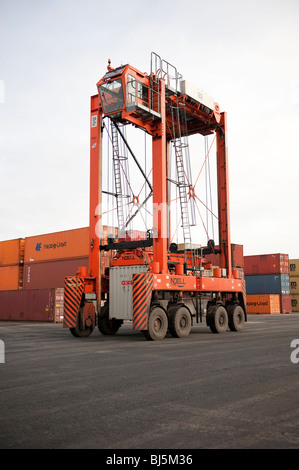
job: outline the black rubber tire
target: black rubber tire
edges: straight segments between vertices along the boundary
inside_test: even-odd
[[[231,304],[227,306],[228,318],[228,325],[230,330],[233,331],[240,331],[243,329],[245,322],[245,314],[243,309],[240,304]]]
[[[228,327],[228,314],[226,309],[223,304],[219,304],[217,305],[212,305],[208,308],[207,317],[207,324],[210,328],[213,333],[224,333],[227,331]]]
[[[88,327],[83,330],[80,327],[80,316],[82,313],[82,308],[80,308],[80,312],[77,314],[76,327],[69,328],[70,331],[73,336],[78,337],[88,337],[93,331],[94,327],[92,326]]]
[[[143,331],[144,334],[147,339],[155,341],[164,339],[166,335],[168,328],[168,320],[166,312],[162,307],[158,306],[154,306],[151,310],[149,315],[148,322],[148,329]]]
[[[189,309],[184,305],[171,306],[168,311],[169,331],[173,337],[177,337],[184,338],[189,336],[191,330],[192,322],[191,315]]]
[[[102,308],[100,313],[98,317],[98,328],[102,335],[115,335],[119,329],[122,324],[122,321],[120,320],[113,319],[109,319],[109,306],[110,305],[106,304]]]
[[[93,331],[93,327],[87,327],[86,329],[82,330],[78,327],[76,326],[77,327],[70,328],[70,331],[73,336],[78,337],[86,337],[90,336],[90,335]]]

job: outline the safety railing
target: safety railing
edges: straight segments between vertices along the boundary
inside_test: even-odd
[[[161,114],[161,95],[158,88],[152,86],[148,86],[140,81],[134,78],[129,76],[126,89],[127,91],[127,96],[126,101],[127,111],[135,109],[139,109],[142,114],[148,113],[153,114],[160,118]]]

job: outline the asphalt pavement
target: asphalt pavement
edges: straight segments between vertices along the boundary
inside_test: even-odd
[[[150,342],[139,332],[133,331],[131,323],[126,322],[115,336],[104,336],[96,329],[89,338],[75,338],[61,324],[14,322],[0,322],[0,337],[4,359],[0,365],[0,449],[107,449],[111,451],[125,449],[171,449],[177,453],[187,449],[299,449],[299,312],[285,315],[249,315],[243,331],[215,334],[203,323],[193,327],[188,338],[180,339],[168,335],[163,341]]]

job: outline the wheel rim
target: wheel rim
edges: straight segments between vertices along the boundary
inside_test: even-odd
[[[210,326],[212,332],[217,333],[225,333],[228,327],[228,315],[226,310],[224,306],[222,305],[218,305],[212,312],[212,316]]]
[[[86,328],[82,329],[80,325],[80,316],[83,315],[83,309],[84,308],[80,307],[80,311],[77,314],[76,322],[76,326],[74,327],[69,328],[70,331],[73,336],[78,337],[83,337],[81,338],[87,337],[93,332],[94,326],[92,325],[86,326]]]
[[[168,327],[168,320],[167,315],[164,309],[159,306],[155,306],[151,311],[149,317],[148,326],[148,330],[146,330],[146,335],[147,339],[154,340],[163,340],[166,335]]]
[[[187,324],[187,321],[186,316],[182,316],[180,320],[180,327],[181,329],[185,329]]]
[[[157,317],[154,322],[154,328],[155,332],[159,332],[160,331],[162,326],[162,322],[161,317]]]
[[[229,316],[229,328],[233,331],[238,331],[242,330],[243,327],[245,322],[245,316],[243,308],[239,305],[231,305],[233,306],[229,306],[228,310]]]
[[[169,330],[172,336],[177,337],[186,337],[189,335],[191,328],[191,316],[187,307],[183,305],[172,307],[169,310]]]
[[[237,306],[235,309],[234,314],[234,323],[235,329],[239,330],[243,328],[244,322],[244,312],[241,306]]]

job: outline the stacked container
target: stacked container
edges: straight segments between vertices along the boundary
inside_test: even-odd
[[[6,291],[0,292],[0,320],[13,321],[55,322],[57,323],[63,321],[64,288],[49,289],[45,289],[40,289],[12,291]]]
[[[244,279],[244,264],[243,245],[237,244],[231,244],[231,253],[232,265],[232,269],[238,271],[238,276],[240,279]],[[220,261],[220,256],[221,255],[212,253],[210,254],[204,255],[205,260],[213,265],[213,267],[219,267]],[[215,245],[215,250],[219,249],[219,245],[217,245],[216,247]]]
[[[23,288],[23,277],[24,255],[24,239],[15,239],[11,240],[5,241],[0,242],[0,291],[7,290],[18,290]]]
[[[297,312],[299,312],[299,259],[290,259],[289,262],[290,285],[291,299],[292,311]]]
[[[280,296],[271,294],[257,295],[248,295],[248,293],[246,297],[247,307],[247,314],[253,313],[278,314],[280,313]]]
[[[21,239],[0,242],[0,320],[52,321],[57,322],[63,321],[64,288],[65,276],[71,276],[76,274],[80,266],[89,267],[89,227],[29,237]],[[108,235],[117,236],[117,228],[103,226],[101,234],[101,244],[106,244]],[[103,273],[109,262],[108,253],[102,252],[101,268]]]
[[[24,289],[64,288],[64,278],[69,275],[75,275],[80,265],[88,267],[89,245],[89,228],[83,228],[41,235],[29,237],[25,238],[24,275]]]
[[[81,265],[89,268],[89,227],[47,234],[25,238],[24,277],[24,289],[35,289],[64,287],[64,281],[65,277],[75,275]],[[108,235],[116,235],[116,229],[113,227],[102,226],[102,233],[101,244],[106,243]],[[102,251],[102,269],[107,265],[106,261],[107,253]]]
[[[292,311],[291,304],[290,286],[289,265],[289,258],[287,254],[272,254],[244,256],[244,268],[246,284],[247,300],[248,313],[266,313],[270,314],[277,313],[289,313]],[[279,312],[277,307],[279,300]]]

